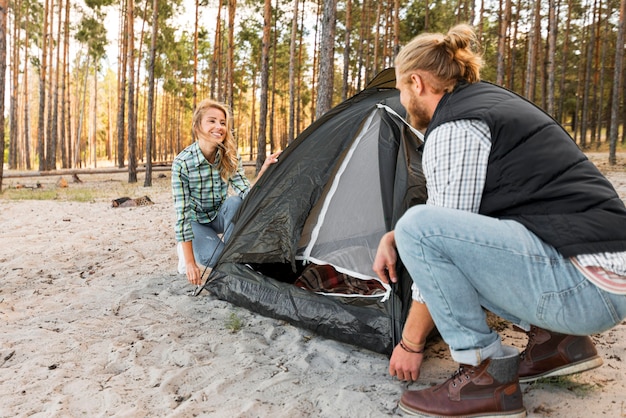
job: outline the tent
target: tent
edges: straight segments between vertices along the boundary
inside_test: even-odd
[[[377,280],[372,265],[378,243],[383,234],[394,227],[397,220],[409,206],[425,202],[426,192],[421,166],[421,139],[404,121],[405,112],[400,102],[393,68],[379,74],[364,90],[330,110],[301,133],[282,153],[277,164],[272,165],[250,190],[237,216],[232,235],[204,287],[219,298],[269,317],[281,319],[324,336],[389,355],[398,341],[411,299],[411,279],[402,268],[399,283],[373,295],[316,292],[293,285],[308,266],[330,265],[341,275],[365,281]]]

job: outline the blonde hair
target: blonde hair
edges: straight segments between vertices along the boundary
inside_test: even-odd
[[[482,57],[478,51],[478,40],[473,29],[468,24],[460,24],[451,28],[446,35],[439,33],[425,33],[417,36],[401,49],[395,60],[396,71],[402,76],[419,70],[423,71],[422,75],[433,89],[435,93],[450,92],[459,81],[463,80],[469,83],[474,83],[480,81],[480,69],[483,64]]]
[[[221,150],[221,156],[218,167],[221,177],[224,181],[228,181],[236,171],[238,167],[238,162],[237,145],[232,130],[232,117],[229,108],[226,104],[209,99],[203,99],[197,106],[193,114],[192,121],[192,137],[197,140],[205,135],[200,129],[202,119],[206,112],[212,108],[220,110],[224,113],[226,121],[226,135],[224,141],[218,145],[218,150]]]

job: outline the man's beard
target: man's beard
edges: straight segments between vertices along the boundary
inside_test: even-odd
[[[407,110],[407,120],[413,127],[422,132],[426,130],[431,120],[431,117],[422,103],[417,100],[414,96],[410,96],[409,106]]]

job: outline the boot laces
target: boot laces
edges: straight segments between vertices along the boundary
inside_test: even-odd
[[[465,381],[471,380],[471,375],[473,375],[475,371],[474,367],[466,365],[460,365],[459,369],[454,373],[450,380],[452,380],[452,386],[456,388],[457,384],[461,385]]]

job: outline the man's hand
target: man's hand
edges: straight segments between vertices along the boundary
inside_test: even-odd
[[[419,378],[421,365],[423,358],[423,354],[413,353],[406,351],[398,344],[394,349],[390,360],[389,369],[390,376],[396,376],[399,380],[406,381],[415,381]]]
[[[391,231],[383,235],[379,244],[373,266],[374,271],[382,281],[386,283],[393,282],[397,282],[397,278],[396,265],[398,257],[396,248],[394,231]]]

